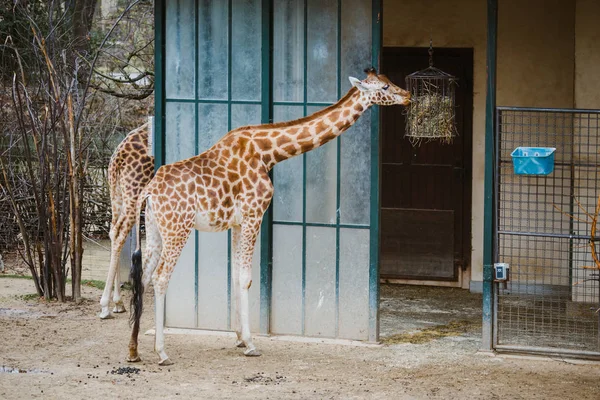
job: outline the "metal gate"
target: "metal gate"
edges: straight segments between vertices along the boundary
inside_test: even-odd
[[[494,287],[494,347],[498,350],[523,351],[532,353],[586,356],[594,358],[600,357],[599,315],[600,301],[599,281],[600,263],[596,255],[600,238],[595,226],[600,210],[598,182],[600,170],[600,110],[545,109],[501,107],[497,111],[495,176],[496,176],[495,210],[494,261],[510,264],[510,278],[507,283],[495,282]],[[511,153],[520,146],[556,148],[553,172],[547,175],[518,175],[514,173]]]

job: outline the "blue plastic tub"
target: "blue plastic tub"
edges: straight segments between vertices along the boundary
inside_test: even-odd
[[[515,174],[520,175],[547,175],[553,172],[554,168],[554,155],[556,148],[538,147],[517,147],[511,154]]]

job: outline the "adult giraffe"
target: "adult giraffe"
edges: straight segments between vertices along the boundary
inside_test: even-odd
[[[378,75],[372,67],[366,71],[366,79],[349,78],[353,86],[347,94],[335,104],[309,116],[289,122],[243,127],[231,131],[204,153],[172,164],[162,166],[140,195],[137,205],[137,217],[146,201],[146,265],[143,269],[139,235],[137,248],[132,258],[133,297],[131,317],[133,324],[128,361],[139,361],[138,338],[143,291],[152,278],[155,294],[156,325],[155,350],[160,358],[159,365],[167,365],[171,363],[164,350],[164,322],[165,294],[171,274],[192,230],[217,232],[232,229],[233,267],[233,286],[237,308],[235,327],[238,347],[247,347],[244,354],[248,356],[261,355],[252,343],[249,322],[249,306],[248,291],[251,285],[252,256],[263,215],[271,201],[274,189],[268,173],[277,163],[314,149],[334,139],[347,129],[372,105],[408,105],[411,94],[392,83],[383,75]]]
[[[112,216],[109,236],[111,240],[111,254],[108,274],[104,290],[100,302],[101,307],[100,318],[105,319],[112,317],[109,307],[112,285],[114,281],[113,301],[115,305],[113,312],[118,313],[126,312],[121,297],[117,273],[120,254],[125,242],[126,238],[136,221],[136,204],[141,191],[150,181],[154,173],[154,158],[148,154],[148,146],[149,124],[147,123],[130,132],[116,148],[110,160],[108,168],[108,177]]]

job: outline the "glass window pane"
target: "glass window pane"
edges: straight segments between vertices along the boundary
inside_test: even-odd
[[[195,61],[195,55],[194,51],[190,51],[194,46],[195,2],[192,0],[178,0],[166,2],[166,26],[165,49],[165,93],[167,98],[190,99],[194,99],[195,71],[194,65]]]
[[[307,40],[307,79],[308,83],[307,94],[307,102],[337,102],[337,16],[337,0],[308,0],[308,14],[307,21],[308,25]]]
[[[253,125],[257,125],[261,123],[261,106],[252,104],[231,104],[231,128],[232,130],[242,126]]]
[[[321,147],[311,151],[306,154],[306,216],[307,222],[336,223],[337,174],[337,139],[328,143]],[[321,107],[309,107],[308,110],[311,114],[315,112]]]
[[[272,202],[275,221],[302,221],[303,209],[303,159],[301,155],[284,161],[276,165],[273,170],[275,191]],[[274,113],[275,121],[288,121],[302,117],[303,113],[303,106],[274,106]]]
[[[260,331],[260,293],[261,289],[260,270],[260,254],[261,256],[260,248],[261,244],[260,237],[260,232],[259,232],[254,251],[252,265],[252,284],[249,293],[249,304],[250,316],[249,314],[251,332],[255,333]],[[236,307],[234,294],[232,285],[231,297],[230,301],[231,307],[231,319],[232,317],[231,326],[233,330],[235,321],[232,319],[236,317]],[[233,279],[231,284],[233,285]]]
[[[341,223],[348,224],[363,224],[368,225],[370,220],[370,207],[371,139],[371,118],[370,111],[366,111],[348,131],[343,133],[341,137],[340,188],[340,213]]]
[[[195,328],[195,286],[194,282],[195,272],[195,247],[194,242],[195,234],[192,233],[183,249],[181,254],[172,274],[166,296],[165,309],[166,314],[165,325],[169,327],[184,328]]]
[[[341,71],[342,93],[347,92],[351,86],[347,76],[353,76],[362,80],[365,76],[364,69],[371,66],[372,52],[372,4],[371,0],[342,0],[342,30],[341,34],[342,38],[341,49],[342,60],[341,61]]]
[[[338,337],[359,340],[368,340],[369,314],[369,268],[370,234],[368,229],[347,229],[341,228],[340,233],[339,291],[339,304],[344,306],[339,307],[339,332]]]
[[[198,153],[202,153],[211,147],[227,133],[228,119],[227,115],[228,111],[226,104],[198,104]]]
[[[305,296],[305,334],[309,336],[335,337],[336,331],[335,320],[336,314],[336,228],[306,227],[306,273]]]
[[[232,100],[260,100],[261,92],[261,0],[235,0],[232,4],[232,74],[231,78],[232,84]]]
[[[198,90],[198,97],[201,99],[227,99],[228,78],[227,80],[228,68],[228,2],[224,1],[200,1],[198,8],[199,18],[198,27],[199,31],[198,44],[198,71],[199,75]]]
[[[273,225],[273,260],[271,314],[271,332],[275,334],[302,334],[302,226]]]
[[[296,0],[280,0],[275,2],[274,8],[273,59],[273,89],[274,101],[303,101],[304,85],[304,2]]]
[[[357,224],[369,224],[371,155],[370,111],[366,111],[350,130],[341,135],[341,205],[340,210],[342,223]],[[344,93],[351,88],[347,76],[353,76],[363,80],[365,74],[363,70],[370,66],[372,50],[371,28],[372,8],[371,1],[365,0],[342,0],[342,58],[341,62],[342,80],[342,92]]]
[[[198,232],[198,328],[224,330],[228,328],[227,275],[228,249],[228,232],[222,232],[215,233],[209,232]]]
[[[165,148],[166,163],[172,163],[195,155],[194,120],[195,120],[194,105],[190,103],[178,103],[170,102],[166,104],[165,111],[166,115],[165,122],[165,135],[166,139]]]

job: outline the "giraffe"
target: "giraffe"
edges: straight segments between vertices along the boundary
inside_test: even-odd
[[[148,136],[149,124],[146,123],[129,133],[117,147],[110,160],[108,170],[109,189],[112,213],[111,227],[109,235],[111,240],[111,254],[108,275],[100,304],[102,309],[99,315],[101,319],[111,318],[112,314],[109,310],[109,301],[111,294],[111,283],[114,282],[114,289],[113,300],[115,304],[113,312],[118,313],[126,312],[121,296],[117,274],[119,256],[127,236],[135,222],[136,203],[140,193],[154,175],[154,159],[148,153]]]
[[[160,167],[155,176],[141,193],[137,203],[137,218],[146,203],[146,264],[142,268],[142,256],[139,236],[136,250],[132,257],[133,294],[131,312],[132,329],[128,361],[139,361],[138,338],[144,288],[152,281],[154,287],[156,319],[155,351],[159,357],[159,366],[172,364],[164,349],[164,336],[165,294],[169,280],[183,248],[193,229],[214,232],[232,229],[233,269],[232,273],[236,310],[234,326],[237,337],[236,347],[246,347],[245,356],[261,355],[252,342],[249,324],[249,301],[248,292],[251,285],[252,255],[263,216],[271,201],[274,191],[268,172],[279,162],[312,150],[334,139],[351,126],[371,105],[407,105],[410,101],[410,93],[393,84],[386,76],[377,74],[374,68],[368,68],[365,80],[349,77],[352,87],[337,103],[309,116],[288,122],[242,127],[229,132],[206,152],[190,158]]]

